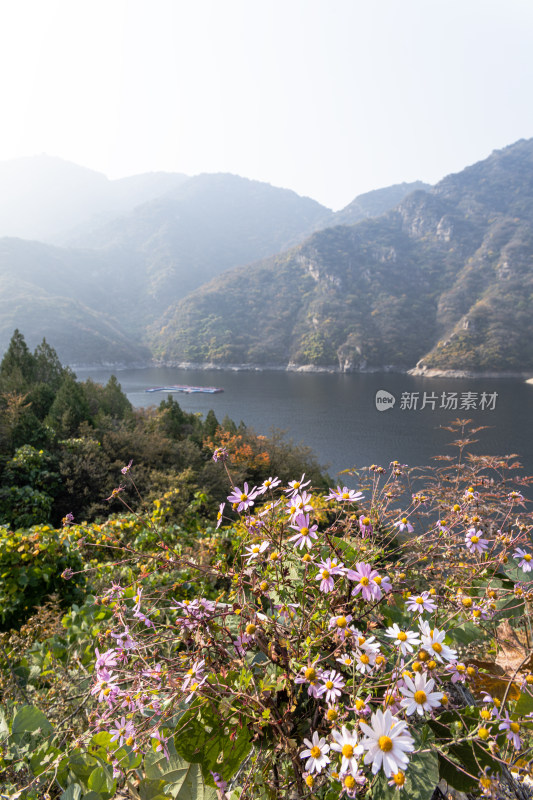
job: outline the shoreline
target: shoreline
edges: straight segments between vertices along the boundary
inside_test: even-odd
[[[155,361],[148,363],[135,363],[131,364],[117,363],[83,364],[74,364],[68,365],[74,370],[90,370],[101,369],[110,370],[145,369],[164,367],[169,368],[200,371],[239,372],[283,372],[337,374],[359,374],[392,373],[407,374],[415,377],[432,378],[473,379],[500,379],[523,380],[533,386],[533,376],[530,371],[518,372],[498,372],[494,371],[446,370],[418,367],[407,369],[391,365],[385,365],[378,367],[366,367],[359,369],[343,369],[339,367],[310,365],[298,365],[291,363],[285,365],[243,364],[220,364],[209,362],[187,362]]]

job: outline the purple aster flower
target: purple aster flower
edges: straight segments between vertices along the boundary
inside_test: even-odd
[[[359,525],[362,536],[371,536],[373,529],[370,518],[363,514],[359,516]]]
[[[467,531],[465,538],[465,543],[470,552],[481,554],[488,549],[488,540],[483,538],[481,530],[476,531],[474,527]]]
[[[377,586],[374,580],[379,574],[376,570],[373,570],[370,564],[360,562],[356,564],[357,570],[347,570],[346,577],[350,580],[358,582],[351,595],[355,596],[361,592],[363,599],[369,601],[381,597],[381,588]]]
[[[228,452],[226,447],[218,447],[214,450],[212,458],[214,462],[225,462],[228,457]]]
[[[219,509],[217,513],[217,519],[216,528],[217,530],[220,526],[223,518],[223,513],[225,506],[225,502],[221,502],[219,505]]]
[[[320,686],[319,681],[323,672],[316,667],[316,662],[309,666],[301,668],[301,674],[297,675],[294,680],[295,684],[308,684],[308,695],[315,698],[319,697],[319,688]]]
[[[405,529],[409,533],[413,532],[414,528],[408,521],[406,517],[404,517],[399,521],[394,523],[394,527],[398,528],[399,532],[403,532]]]
[[[318,690],[318,697],[325,695],[326,702],[330,705],[335,704],[337,698],[341,696],[345,683],[343,676],[335,670],[323,671],[320,679],[322,683]]]
[[[505,711],[505,718],[499,726],[499,730],[503,730],[507,731],[506,736],[507,740],[511,742],[515,750],[519,750],[521,747],[521,739],[519,734],[520,728],[519,723],[515,722],[510,719],[508,711]]]
[[[412,596],[408,599],[406,606],[407,610],[421,614],[426,611],[431,612],[435,611],[436,605],[429,592],[426,591],[421,593],[420,595]]]
[[[338,484],[336,490],[330,489],[330,494],[324,497],[325,501],[331,500],[335,500],[338,502],[357,502],[363,499],[363,493],[354,491],[345,486],[341,488]]]
[[[294,522],[290,527],[294,530],[299,531],[296,535],[289,538],[289,541],[294,541],[297,548],[301,549],[304,545],[309,548],[313,545],[313,539],[317,539],[317,532],[318,525],[314,525],[310,527],[309,515],[300,513],[295,517]]]
[[[128,464],[120,469],[122,474],[127,474],[130,470],[133,462],[131,459]]]
[[[117,665],[117,653],[115,649],[110,649],[101,654],[97,648],[95,648],[96,660],[95,665],[95,669],[98,671],[104,668],[112,667]]]
[[[116,721],[116,727],[109,730],[109,733],[113,734],[113,735],[110,741],[118,741],[120,747],[124,744],[124,742],[131,739],[131,741],[127,743],[132,744],[135,737],[135,728],[133,723],[131,720],[127,721],[123,715],[118,723]]]
[[[518,566],[525,572],[529,572],[533,570],[533,558],[531,554],[521,548],[517,548],[513,554],[513,558],[519,561]]]
[[[227,501],[232,504],[236,504],[238,512],[245,510],[254,505],[254,501],[258,494],[257,488],[255,487],[249,491],[248,485],[245,481],[242,492],[238,486],[234,487],[233,493],[227,497]]]
[[[334,586],[333,576],[337,574],[343,574],[344,570],[344,565],[331,560],[329,557],[326,561],[321,561],[318,565],[320,572],[315,576],[315,580],[320,580],[321,582],[319,588],[321,592],[329,592],[333,590]]]

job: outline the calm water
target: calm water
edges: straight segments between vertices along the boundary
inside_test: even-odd
[[[310,374],[279,372],[250,372],[182,370],[170,368],[148,368],[119,370],[77,370],[78,379],[90,378],[105,383],[114,373],[134,407],[156,405],[167,397],[167,393],[147,393],[145,388],[181,384],[222,387],[225,392],[213,395],[173,394],[185,411],[205,414],[212,408],[220,422],[226,414],[237,423],[242,420],[259,433],[267,434],[273,428],[286,430],[288,437],[311,446],[322,464],[328,465],[331,476],[343,469],[377,463],[387,466],[391,460],[397,459],[412,466],[428,465],[435,454],[455,452],[450,446],[451,434],[441,428],[457,417],[473,419],[476,425],[487,425],[488,429],[480,432],[476,452],[497,455],[518,453],[528,474],[533,474],[533,386],[522,381],[487,379],[428,379],[399,374]],[[376,392],[384,390],[396,398],[395,406],[386,411],[377,411]],[[452,392],[458,395],[458,410],[441,409],[443,392],[448,402]],[[473,393],[477,408],[469,410],[459,408],[465,393]],[[404,395],[419,394],[416,408],[401,408]],[[495,408],[480,409],[483,392],[487,400],[496,392]],[[421,409],[425,392],[427,406]]]

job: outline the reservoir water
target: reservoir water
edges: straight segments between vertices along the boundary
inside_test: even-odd
[[[287,437],[310,446],[333,478],[339,470],[377,463],[386,466],[395,459],[412,466],[432,464],[432,457],[438,454],[454,454],[454,449],[449,444],[454,437],[442,428],[455,419],[472,419],[476,426],[487,426],[487,430],[479,431],[473,452],[495,455],[519,454],[527,474],[533,474],[533,386],[520,380],[502,379],[462,379],[424,378],[394,373],[358,373],[342,374],[242,371],[191,370],[160,368],[112,370],[102,369],[77,369],[79,380],[90,378],[104,384],[114,373],[133,406],[157,405],[168,396],[165,392],[148,393],[147,388],[184,384],[198,386],[215,386],[225,389],[222,394],[173,394],[184,410],[205,414],[212,408],[220,422],[227,415],[237,423],[242,420],[258,433],[267,434],[273,428],[285,430]]]

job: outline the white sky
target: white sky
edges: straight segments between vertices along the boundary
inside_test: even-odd
[[[533,0],[0,0],[0,160],[45,152],[97,170],[113,178],[154,170],[177,171],[192,175],[201,172],[230,172],[293,189],[337,210],[359,193],[398,182],[419,179],[433,182],[521,138],[533,137]]]

